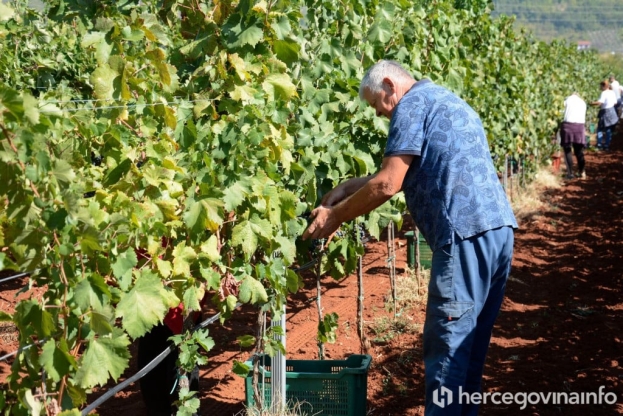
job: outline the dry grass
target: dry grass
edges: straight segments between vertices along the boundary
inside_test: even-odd
[[[518,189],[511,202],[512,207],[518,222],[522,220],[533,216],[541,212],[548,207],[548,203],[544,197],[544,191],[548,189],[560,189],[562,186],[562,180],[560,176],[552,172],[552,167],[545,167],[537,172],[533,181],[524,187]]]
[[[426,299],[428,284],[430,277],[430,270],[426,269],[420,269],[419,277],[414,270],[408,268],[405,273],[396,277],[396,283],[397,311],[407,311],[416,304],[420,303]],[[393,308],[393,303],[390,305],[388,301],[388,307]],[[391,303],[391,295],[389,297]]]
[[[236,416],[314,416],[319,413],[312,413],[304,412],[301,408],[301,404],[297,403],[291,403],[288,405],[288,409],[278,411],[268,410],[260,410],[253,408],[248,408],[238,413]]]
[[[389,341],[397,335],[407,333],[412,334],[420,331],[420,325],[415,323],[409,311],[413,308],[420,305],[426,301],[428,282],[430,278],[430,270],[422,269],[418,275],[413,269],[407,269],[404,274],[396,276],[396,300],[395,304],[391,291],[385,296],[385,302],[384,309],[391,315],[378,314],[370,325],[370,328],[374,335],[372,341],[376,343],[384,343]],[[394,304],[396,313],[394,313]]]
[[[0,344],[5,345],[11,344],[13,343],[17,343],[19,339],[19,334],[16,326],[11,322],[0,322]]]

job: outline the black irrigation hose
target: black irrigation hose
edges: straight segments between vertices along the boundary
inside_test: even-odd
[[[148,364],[140,370],[133,376],[115,386],[84,409],[82,411],[82,416],[86,416],[90,412],[95,409],[101,404],[132,383],[138,380],[147,374],[168,356],[173,351],[174,345],[170,345],[161,353]],[[199,329],[202,329],[214,322],[220,317],[220,313],[217,314],[203,321],[193,328],[190,332],[194,332]],[[241,307],[241,303],[237,303],[235,308]]]
[[[24,346],[13,352],[0,357],[0,362],[4,361],[9,358],[13,356],[18,354],[20,352],[28,349],[34,346],[42,343],[48,339],[46,338],[43,339],[35,342],[35,343]]]
[[[0,279],[0,283],[4,283],[4,282],[12,280],[26,276],[30,275],[33,272],[25,272],[9,277]]]

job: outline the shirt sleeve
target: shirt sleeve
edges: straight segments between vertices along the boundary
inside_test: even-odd
[[[423,144],[425,121],[425,111],[423,107],[419,105],[410,105],[410,103],[403,103],[407,105],[397,105],[394,113],[390,122],[388,138],[384,156],[409,155],[420,156]]]

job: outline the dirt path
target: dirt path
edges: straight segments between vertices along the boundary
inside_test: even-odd
[[[623,415],[623,337],[621,320],[623,307],[623,133],[613,139],[612,152],[587,153],[587,180],[570,182],[562,188],[547,190],[548,207],[522,220],[517,234],[513,269],[501,315],[495,327],[483,388],[484,392],[516,393],[525,392],[598,392],[599,387],[618,396],[618,403],[613,405],[561,405],[529,404],[523,410],[517,405],[482,405],[480,414],[485,416],[512,415],[595,415]],[[424,304],[419,304],[401,320],[402,326],[375,333],[372,326],[378,330],[381,322],[392,322],[392,315],[384,308],[390,292],[386,245],[383,241],[369,245],[364,261],[366,331],[371,343],[368,352],[374,359],[368,377],[368,414],[382,416],[411,416],[423,414],[423,370],[421,362],[421,330]],[[234,415],[244,408],[244,380],[231,373],[232,360],[246,361],[251,353],[234,342],[238,334],[251,332],[255,321],[254,311],[245,308],[223,327],[210,329],[217,346],[209,355],[210,362],[202,368],[200,381],[201,415]],[[325,313],[337,312],[339,316],[338,343],[326,345],[327,359],[338,359],[363,352],[356,328],[357,276],[350,276],[338,282],[323,278],[322,302]],[[316,291],[313,276],[307,276],[305,289],[293,297],[288,305],[287,347],[290,359],[316,359],[319,351],[314,339],[317,324]],[[97,409],[102,416],[147,415],[137,386],[133,385]],[[404,271],[406,259],[406,239],[398,232],[397,266],[399,275]],[[1,287],[0,299],[3,310],[9,310],[13,293],[20,287]],[[11,351],[12,345],[0,339],[0,355]],[[4,379],[9,369],[4,364],[0,369],[0,378]],[[133,375],[137,370],[134,364],[123,377]],[[88,397],[91,403],[98,394]]]

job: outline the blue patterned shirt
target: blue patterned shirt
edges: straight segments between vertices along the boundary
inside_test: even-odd
[[[517,227],[516,220],[492,162],[487,140],[480,118],[467,103],[445,88],[425,79],[416,83],[401,99],[394,109],[390,124],[385,156],[408,155],[415,156],[405,176],[403,188],[408,208],[417,226],[433,251],[452,242],[455,233],[462,239],[503,226]]]

